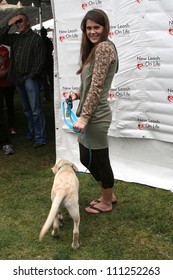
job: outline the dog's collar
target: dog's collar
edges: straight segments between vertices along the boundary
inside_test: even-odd
[[[72,165],[68,163],[65,163],[59,167],[58,170],[59,171],[62,167],[67,165],[72,167],[73,170],[75,171],[73,167]]]

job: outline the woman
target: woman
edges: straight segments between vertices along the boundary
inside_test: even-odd
[[[79,105],[77,111],[78,121],[74,123],[74,128],[85,133],[80,133],[78,137],[81,163],[88,168],[91,173],[102,189],[102,197],[91,202],[89,207],[85,208],[86,211],[91,214],[98,214],[104,212],[108,212],[112,211],[112,203],[116,203],[116,198],[112,191],[114,183],[114,177],[109,158],[108,142],[108,138],[107,136],[112,117],[111,111],[108,100],[108,94],[114,75],[118,70],[118,57],[115,45],[107,39],[110,29],[109,20],[105,12],[99,9],[94,9],[87,12],[81,23],[82,34],[81,51],[81,66],[77,73],[77,74],[81,74],[81,84],[79,92],[71,95],[72,100],[80,99]],[[88,143],[91,149],[91,158]]]

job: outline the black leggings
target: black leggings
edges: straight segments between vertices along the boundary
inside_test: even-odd
[[[102,187],[105,189],[110,188],[112,188],[114,184],[114,177],[109,158],[109,152],[108,148],[95,150],[92,149],[91,151],[79,143],[80,156],[80,160],[83,165],[87,168],[95,179],[97,181],[102,183]],[[91,164],[90,161],[90,159],[91,160]],[[89,165],[90,162],[90,166]]]

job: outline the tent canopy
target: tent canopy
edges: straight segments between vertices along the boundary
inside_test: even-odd
[[[35,25],[39,23],[40,11],[39,7],[41,7],[41,15],[42,21],[46,21],[53,18],[50,0],[20,0],[22,1],[14,0],[0,0],[0,26],[2,26],[6,23],[8,19],[20,11],[26,13],[28,16],[30,20],[31,26]]]
[[[22,3],[20,4],[24,6],[28,6],[32,5],[32,3],[36,6],[38,7],[43,4],[50,4],[50,0],[19,0],[21,1],[17,0],[0,0],[0,3],[5,3],[9,4],[16,5],[19,3]]]

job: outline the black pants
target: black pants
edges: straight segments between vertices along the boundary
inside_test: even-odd
[[[8,129],[5,123],[5,121],[3,115],[3,108],[0,108],[0,146],[11,144],[10,137],[9,139]]]
[[[103,189],[112,188],[114,184],[114,177],[112,169],[110,163],[109,154],[109,150],[108,148],[95,150],[92,149],[91,151],[85,147],[81,144],[79,144],[80,156],[80,160],[83,165],[87,168],[95,179],[97,182],[101,181]]]
[[[45,100],[49,100],[53,99],[54,92],[53,94],[54,87],[53,82],[54,77],[53,76],[53,71],[51,70],[47,70],[49,71],[44,70],[42,74],[42,83],[44,94],[44,96]]]
[[[4,101],[7,108],[8,118],[8,128],[14,128],[15,126],[15,118],[14,101],[14,96],[15,86],[11,86],[7,87],[1,87],[0,90],[0,110],[3,110],[4,105]]]

